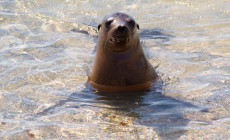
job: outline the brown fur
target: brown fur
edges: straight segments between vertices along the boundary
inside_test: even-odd
[[[129,91],[138,91],[148,89],[153,82],[158,78],[158,76],[151,64],[148,61],[142,49],[138,34],[139,25],[136,23],[132,17],[126,14],[122,13],[114,13],[107,16],[103,19],[102,23],[98,25],[99,33],[99,37],[96,56],[93,67],[89,77],[89,84],[97,90],[102,91],[112,92]]]

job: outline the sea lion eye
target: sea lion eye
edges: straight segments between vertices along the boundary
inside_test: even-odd
[[[105,24],[106,28],[110,28],[109,27],[113,21],[114,20],[108,20],[110,21],[106,21]]]
[[[128,21],[128,22],[130,26],[134,26],[135,25],[135,21],[131,19],[131,20]]]

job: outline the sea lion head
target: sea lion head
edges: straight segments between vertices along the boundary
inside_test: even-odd
[[[103,46],[103,49],[110,52],[116,53],[123,52],[134,47],[134,44],[138,43],[134,41],[139,41],[138,32],[137,34],[137,29],[139,29],[139,26],[132,17],[124,13],[116,12],[117,13],[113,13],[106,16],[101,23],[101,24],[98,25],[99,35],[99,46]]]

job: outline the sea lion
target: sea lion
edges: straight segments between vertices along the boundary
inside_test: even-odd
[[[124,13],[117,12],[108,15],[103,19],[102,23],[98,25],[99,35],[96,56],[92,70],[89,76],[88,82],[90,86],[99,91],[113,92],[130,91],[138,91],[148,89],[153,82],[158,78],[158,76],[153,67],[148,61],[142,49],[138,34],[139,25],[135,21],[132,17]]]

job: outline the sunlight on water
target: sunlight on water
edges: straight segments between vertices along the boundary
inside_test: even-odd
[[[230,133],[230,44],[230,2],[226,0],[217,1],[211,0],[193,1],[183,0],[159,0],[151,1],[147,0],[141,1],[137,0],[103,1],[91,0],[87,1],[79,0],[55,0],[51,1],[11,0],[2,0],[0,4],[0,122],[0,139],[7,139],[138,139],[230,139]],[[140,26],[139,34],[144,45],[144,49],[150,61],[155,67],[163,82],[156,83],[154,88],[149,91],[129,96],[95,93],[86,88],[87,76],[92,66],[95,54],[95,48],[97,41],[97,26],[105,15],[114,11],[119,11],[127,13],[134,17]]]

